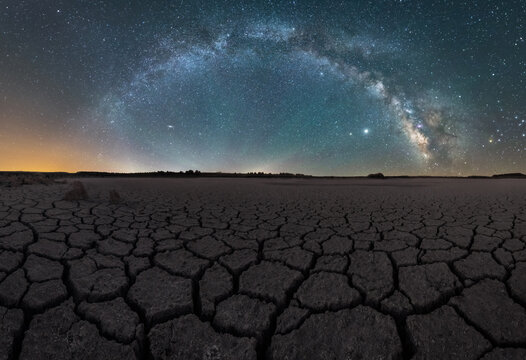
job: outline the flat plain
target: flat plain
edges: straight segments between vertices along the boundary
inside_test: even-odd
[[[0,359],[328,359],[526,359],[526,180],[512,179],[216,179],[92,179],[82,179],[90,198],[82,201],[63,201],[70,184],[34,185],[0,188]],[[122,200],[109,202],[109,190],[116,190]]]

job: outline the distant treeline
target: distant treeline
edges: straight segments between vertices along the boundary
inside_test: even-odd
[[[79,177],[162,177],[160,178],[169,177],[176,177],[174,178],[183,177],[240,177],[244,178],[249,177],[274,178],[303,178],[312,177],[311,175],[287,173],[283,172],[278,174],[259,172],[237,173],[213,172],[202,172],[198,170],[187,170],[178,172],[168,171],[145,172],[133,173],[122,173],[100,172],[88,172],[82,171],[71,175]]]
[[[10,179],[11,182],[15,180],[22,183],[35,181],[28,178],[37,178],[43,180],[48,179],[89,177],[122,177],[127,178],[138,177],[161,178],[190,178],[203,177],[216,178],[220,177],[225,178],[325,178],[332,179],[359,178],[382,179],[398,179],[421,178],[450,178],[495,179],[510,178],[525,179],[526,175],[521,173],[516,173],[498,174],[491,176],[481,176],[477,175],[467,176],[408,176],[404,175],[394,176],[385,176],[381,173],[376,173],[365,176],[316,176],[297,173],[290,173],[284,172],[278,173],[252,172],[245,173],[213,172],[202,172],[198,170],[188,170],[179,172],[169,171],[142,172],[134,173],[97,172],[89,171],[82,171],[74,173],[62,172],[31,172],[17,171],[13,172],[7,171],[0,171],[0,176],[5,180]],[[0,183],[2,183],[2,178],[0,178]]]

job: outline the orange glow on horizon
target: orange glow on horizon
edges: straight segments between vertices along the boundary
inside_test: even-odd
[[[110,164],[97,158],[97,150],[87,148],[80,143],[71,144],[71,139],[57,139],[56,136],[49,136],[43,137],[14,129],[10,129],[12,133],[0,132],[0,171],[24,171],[47,172],[66,172],[89,171],[93,170],[102,171],[110,170],[114,164]]]

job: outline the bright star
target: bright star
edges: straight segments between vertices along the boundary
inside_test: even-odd
[[[363,130],[364,135],[365,134],[368,134],[369,133],[369,129],[367,128]]]

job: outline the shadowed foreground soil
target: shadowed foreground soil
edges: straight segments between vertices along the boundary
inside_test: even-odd
[[[316,359],[526,359],[526,180],[425,179],[353,180],[213,179],[82,179],[90,199],[76,202],[62,200],[70,184],[32,185],[0,189],[0,359]],[[114,189],[119,195],[110,199],[109,192]]]

